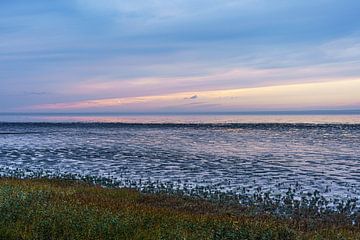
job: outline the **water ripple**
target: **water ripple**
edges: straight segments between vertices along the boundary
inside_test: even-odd
[[[56,171],[61,170],[76,173],[111,176],[119,178],[140,179],[148,179],[164,181],[181,181],[196,184],[210,184],[229,189],[234,189],[244,186],[260,186],[264,189],[274,189],[299,182],[305,190],[324,189],[331,188],[331,195],[338,196],[348,195],[359,196],[360,188],[360,125],[334,124],[124,124],[70,123],[66,124],[52,123],[0,123],[0,166],[43,169]]]

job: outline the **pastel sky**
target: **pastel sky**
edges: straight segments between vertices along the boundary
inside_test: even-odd
[[[277,110],[360,109],[360,0],[154,0],[1,0],[0,8],[0,112],[87,112],[91,111],[146,112],[202,112]]]

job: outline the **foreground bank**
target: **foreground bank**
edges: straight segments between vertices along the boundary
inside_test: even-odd
[[[80,181],[53,179],[30,179],[22,180],[14,178],[1,178],[0,183],[0,239],[198,239],[360,239],[360,228],[355,219],[350,220],[347,214],[338,212],[318,214],[312,214],[310,210],[301,214],[282,217],[270,211],[254,211],[254,207],[203,200],[198,198],[162,193],[143,193],[133,189],[105,188]]]

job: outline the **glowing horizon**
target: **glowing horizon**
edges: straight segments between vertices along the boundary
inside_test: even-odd
[[[194,106],[199,107],[204,110],[208,110],[210,106],[218,105],[219,109],[232,111],[248,109],[258,110],[269,109],[283,110],[304,108],[326,108],[329,104],[336,108],[346,106],[359,106],[360,102],[359,100],[360,78],[355,80],[337,81],[314,83],[296,84],[249,88],[192,92],[185,92],[163,95],[120,98],[100,99],[66,103],[44,104],[30,107],[29,110],[77,110],[88,109],[109,108],[122,111],[127,110],[143,111],[144,109],[177,110],[193,110]]]

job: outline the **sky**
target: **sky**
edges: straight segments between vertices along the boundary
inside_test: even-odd
[[[0,112],[199,112],[337,109],[360,109],[360,1],[353,0],[154,0],[1,0],[0,8]]]

